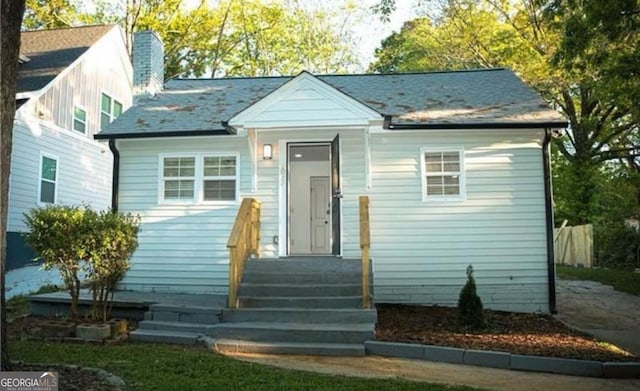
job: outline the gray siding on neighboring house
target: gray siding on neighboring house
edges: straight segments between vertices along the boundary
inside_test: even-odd
[[[470,263],[474,266],[478,290],[486,306],[495,309],[525,311],[548,311],[544,191],[542,170],[541,131],[486,131],[480,131],[383,133],[372,135],[371,248],[375,272],[374,288],[376,302],[399,302],[425,304],[455,305],[460,290],[466,281],[465,270]],[[466,170],[466,199],[461,201],[435,202],[422,200],[420,155],[422,147],[437,148],[463,147]]]
[[[25,248],[20,233],[27,230],[24,220],[24,213],[39,205],[39,192],[41,153],[57,158],[56,204],[70,204],[75,205],[88,204],[95,208],[104,209],[110,206],[112,175],[112,156],[106,143],[99,143],[81,135],[72,134],[68,131],[36,121],[28,122],[16,120],[14,124],[7,231],[11,233],[8,242],[8,262],[13,268],[21,266],[30,260],[32,253]]]
[[[30,114],[66,129],[72,129],[74,105],[80,105],[87,113],[87,123],[88,131],[86,137],[92,139],[94,134],[100,131],[100,112],[101,96],[103,92],[120,102],[125,110],[132,105],[132,69],[122,40],[120,28],[113,28],[82,56],[79,62],[56,79],[53,85],[38,98],[35,106]]]
[[[40,95],[32,98],[18,109],[14,124],[8,218],[8,263],[12,268],[22,266],[30,260],[33,254],[25,245],[20,234],[27,229],[23,220],[24,213],[39,205],[40,157],[42,153],[58,158],[58,172],[56,204],[87,204],[98,209],[109,208],[111,203],[112,169],[113,158],[106,142],[93,141],[93,134],[100,130],[100,101],[102,91],[106,92],[123,104],[124,111],[132,104],[131,69],[120,28],[114,27],[85,52],[74,64],[62,71]],[[72,130],[74,104],[87,111],[87,130],[85,134]]]

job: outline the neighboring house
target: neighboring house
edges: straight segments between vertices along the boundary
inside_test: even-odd
[[[162,47],[159,41],[148,39],[134,48],[134,74],[152,76],[142,82],[152,94],[137,98],[137,103],[95,138],[109,140],[115,151],[114,206],[142,217],[139,245],[122,285],[123,289],[226,294],[229,256],[226,245],[241,199],[252,196],[261,202],[261,258],[332,254],[346,258],[359,258],[358,196],[370,197],[371,255],[374,265],[374,300],[380,302],[455,305],[469,264],[473,265],[480,295],[488,309],[553,312],[555,304],[552,224],[548,150],[551,133],[568,123],[510,70],[502,69],[386,75],[338,75],[318,76],[305,72],[293,77],[170,80],[161,88]]]
[[[33,253],[25,244],[22,235],[25,231],[24,214],[34,207],[55,204],[87,204],[100,209],[110,207],[112,175],[112,154],[105,143],[95,141],[93,137],[103,126],[111,122],[132,104],[132,70],[121,28],[114,25],[106,25],[22,32],[16,99],[18,107],[14,123],[10,181],[7,239],[8,269],[20,267],[33,259]]]

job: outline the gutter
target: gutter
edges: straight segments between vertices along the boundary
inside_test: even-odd
[[[118,208],[119,181],[119,176],[120,156],[119,152],[117,148],[115,139],[111,138],[108,143],[110,149],[113,155],[113,163],[112,184],[111,207],[113,212],[117,212]]]
[[[94,139],[101,140],[126,139],[137,138],[135,139],[144,138],[175,137],[190,136],[205,136],[212,135],[216,136],[223,135],[234,135],[226,130],[217,129],[215,130],[203,130],[181,131],[157,132],[132,133],[110,134],[105,134],[99,133],[94,135]]]
[[[390,122],[390,117],[385,115],[384,127],[393,130],[415,130],[432,129],[436,130],[453,129],[536,129],[547,128],[551,129],[566,128],[569,124],[565,121],[533,122],[500,122],[488,123],[484,122],[454,123],[426,123],[404,124],[394,124]]]
[[[546,128],[542,144],[543,169],[544,181],[545,210],[547,249],[548,290],[549,300],[549,311],[553,314],[557,313],[556,300],[556,287],[555,268],[554,245],[554,231],[553,208],[550,156],[549,150],[552,137],[552,129]]]

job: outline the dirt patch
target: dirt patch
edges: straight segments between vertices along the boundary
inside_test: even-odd
[[[416,343],[455,347],[469,349],[501,351],[518,354],[602,361],[640,361],[637,357],[598,341],[589,335],[570,328],[551,316],[540,314],[527,314],[485,310],[489,326],[479,331],[469,330],[459,325],[456,308],[433,306],[377,305],[378,321],[376,328],[376,339],[381,341]]]

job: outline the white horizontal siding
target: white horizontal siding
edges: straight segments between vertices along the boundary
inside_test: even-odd
[[[418,132],[375,134],[371,135],[372,187],[370,195],[372,248],[375,272],[375,301],[380,302],[398,302],[428,304],[455,305],[460,290],[466,281],[465,271],[468,264],[473,264],[478,290],[488,308],[527,311],[548,310],[544,189],[540,141],[542,133],[531,131],[438,132]],[[466,199],[462,201],[442,202],[422,201],[420,151],[423,147],[435,149],[463,146],[466,178]]]
[[[22,232],[27,230],[23,220],[25,213],[38,205],[39,197],[38,190],[41,153],[58,156],[57,203],[74,205],[88,204],[95,208],[102,209],[109,207],[111,198],[112,156],[106,144],[79,137],[63,129],[57,129],[34,119],[28,123],[21,121],[15,121],[13,133],[8,219],[8,232]]]
[[[119,206],[121,211],[140,215],[142,223],[139,235],[139,245],[132,258],[132,267],[121,284],[124,289],[212,293],[226,293],[228,270],[228,252],[226,245],[240,203],[220,205],[158,205],[159,155],[167,153],[239,153],[240,198],[247,196],[251,186],[251,164],[248,151],[248,140],[244,137],[213,136],[177,139],[120,140],[117,145],[120,152],[120,173]]]
[[[361,120],[361,115],[350,110],[333,99],[317,92],[311,85],[304,85],[292,92],[276,103],[268,107],[262,112],[251,119],[252,123],[259,123],[265,125],[269,125],[273,123],[282,124],[288,123],[295,126],[301,123],[323,122],[329,119],[334,119],[339,118],[343,121],[348,120]]]

